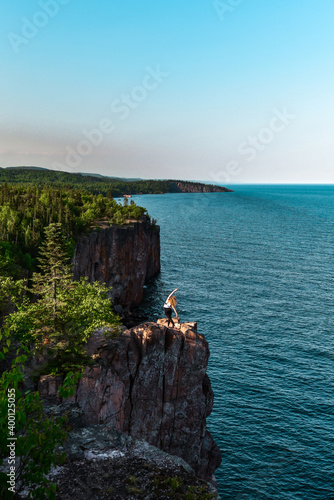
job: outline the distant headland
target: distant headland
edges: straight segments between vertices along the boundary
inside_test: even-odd
[[[41,167],[23,167],[14,167],[0,168],[0,183],[7,182],[11,184],[31,184],[43,186],[50,185],[54,187],[66,187],[76,189],[84,189],[95,194],[101,194],[116,197],[125,195],[146,194],[189,193],[229,192],[233,192],[229,188],[198,182],[193,182],[181,180],[160,180],[132,179],[104,176],[97,174],[75,173],[51,170]]]

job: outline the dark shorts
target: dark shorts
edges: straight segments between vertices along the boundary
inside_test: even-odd
[[[172,313],[172,308],[164,308],[164,310],[165,314],[168,319],[171,319]]]

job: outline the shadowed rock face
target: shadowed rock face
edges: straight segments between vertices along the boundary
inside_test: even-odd
[[[78,403],[83,412],[83,425],[104,424],[112,424],[119,430],[137,439],[142,439],[170,454],[181,457],[190,465],[199,477],[209,480],[221,461],[221,453],[206,428],[206,417],[211,413],[213,404],[213,394],[209,378],[206,374],[209,352],[208,344],[204,336],[196,333],[196,324],[182,324],[180,330],[170,329],[156,323],[145,323],[130,330],[125,330],[118,339],[107,342],[92,338],[87,350],[95,359],[96,365],[86,369],[72,400]],[[52,397],[61,381],[45,377],[41,379],[39,388],[42,396]]]
[[[160,232],[159,227],[152,228],[149,221],[143,220],[128,226],[115,226],[94,230],[87,236],[80,237],[77,242],[74,253],[73,264],[74,280],[87,276],[90,282],[98,281],[103,282],[112,287],[111,296],[115,304],[120,304],[126,307],[133,307],[138,306],[142,299],[144,282],[160,272]]]
[[[62,500],[83,499],[105,500],[144,499],[165,500],[177,496],[177,498],[218,499],[217,490],[210,484],[206,484],[195,476],[193,471],[185,461],[178,457],[172,456],[150,445],[144,441],[134,439],[116,430],[111,426],[96,425],[77,429],[71,434],[68,441],[64,443],[67,458],[66,463],[50,473],[48,479],[58,484],[59,490],[57,497]],[[70,405],[66,405],[66,410],[73,411]],[[173,477],[174,484],[170,482]],[[53,407],[56,411],[59,407]]]

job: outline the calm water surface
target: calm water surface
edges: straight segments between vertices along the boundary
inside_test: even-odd
[[[162,306],[166,296],[173,288],[178,287],[179,311],[182,321],[197,321],[200,332],[205,333],[211,352],[208,371],[215,395],[214,411],[208,420],[208,427],[222,451],[223,461],[216,474],[222,499],[306,499],[334,499],[334,347],[333,309],[334,186],[235,186],[235,193],[149,195],[134,197],[161,224],[162,272],[147,290],[144,306],[152,319],[162,316]]]

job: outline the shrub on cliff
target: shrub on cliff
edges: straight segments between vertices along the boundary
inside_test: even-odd
[[[38,392],[23,391],[24,375],[24,364],[28,357],[28,350],[19,345],[16,356],[13,360],[10,369],[1,374],[0,381],[0,465],[4,466],[0,474],[0,497],[4,499],[13,499],[24,488],[29,488],[32,498],[55,499],[56,484],[50,483],[46,476],[50,471],[51,467],[63,463],[65,458],[64,454],[58,451],[57,445],[61,443],[66,439],[68,430],[66,418],[55,419],[46,417],[43,410],[43,405],[39,398]],[[0,340],[6,340],[0,351],[0,357],[3,358],[11,345],[8,333],[0,334]]]
[[[19,295],[23,293],[24,288],[24,284],[22,280],[15,280],[11,277],[5,276],[0,276],[0,318],[7,315],[14,304],[15,298]]]

